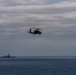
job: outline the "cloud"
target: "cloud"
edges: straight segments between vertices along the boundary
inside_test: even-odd
[[[37,47],[43,48],[44,50],[44,46],[47,48],[52,49],[49,47],[52,47],[53,49],[58,50],[56,49],[54,49],[57,48],[57,46],[59,50],[59,47],[65,48],[67,46],[73,47],[74,46],[75,48],[76,42],[76,32],[75,34],[76,30],[76,1],[72,0],[71,1],[69,0],[65,1],[52,4],[45,4],[48,2],[45,0],[46,1],[42,0],[24,0],[26,1],[22,0],[21,1],[17,0],[11,0],[6,2],[5,0],[0,0],[0,6],[1,4],[0,9],[0,38],[1,44],[0,42],[1,48],[5,45],[6,49],[10,44],[10,47],[14,46],[15,50],[20,48],[21,49],[25,49],[25,44],[28,47],[30,44],[31,48],[27,48],[27,49],[31,49],[34,45]],[[42,29],[43,34],[40,36],[36,36],[30,35],[26,32],[28,31],[30,27],[38,27]],[[28,4],[30,5],[25,5]],[[7,47],[6,45],[7,43]],[[54,48],[53,47],[56,47]]]
[[[64,2],[56,3],[54,7],[56,8],[60,8],[71,7],[76,7],[76,1],[71,2],[73,1],[62,1]]]
[[[23,5],[36,4],[40,4],[38,5],[42,4],[46,4],[47,2],[47,0],[0,0],[0,5],[5,6],[12,6],[16,5],[15,6],[19,5]]]
[[[56,4],[42,5],[34,5],[24,6],[26,5],[21,6],[17,5],[19,6],[7,6],[9,7],[5,6],[1,6],[0,9],[1,9],[0,16],[1,17],[0,20],[0,24],[6,26],[10,28],[11,25],[11,28],[13,24],[13,27],[17,29],[19,32],[19,30],[21,31],[29,27],[34,27],[34,26],[36,27],[47,28],[47,31],[49,31],[53,25],[56,29],[57,26],[60,27],[75,26],[76,22],[75,20],[76,16],[74,15],[76,15],[76,11],[75,6],[76,8],[76,3],[74,0],[73,2],[69,1],[63,1],[65,2],[54,3]],[[32,0],[31,0],[32,2],[34,1]],[[4,2],[3,0],[2,2]]]
[[[15,0],[13,1],[19,4],[44,4],[48,1],[46,0]]]

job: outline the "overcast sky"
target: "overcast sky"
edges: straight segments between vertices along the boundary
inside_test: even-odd
[[[62,56],[76,56],[76,0],[0,0],[0,55],[4,55],[8,53],[12,54],[10,55],[25,56]],[[28,33],[27,32],[30,27],[38,27],[42,29],[43,34],[40,36],[38,35],[34,36]]]

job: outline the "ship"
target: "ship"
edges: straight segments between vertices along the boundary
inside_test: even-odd
[[[15,58],[15,56],[11,56],[8,52],[8,55],[1,56],[0,58]]]

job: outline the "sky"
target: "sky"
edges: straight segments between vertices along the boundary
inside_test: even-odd
[[[1,56],[10,53],[11,55],[22,56],[76,56],[76,0],[0,0],[0,54]],[[42,34],[41,36],[37,35],[35,36],[31,34],[27,33],[30,27],[36,27],[42,29]]]

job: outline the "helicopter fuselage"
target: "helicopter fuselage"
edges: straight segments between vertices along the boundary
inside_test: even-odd
[[[39,30],[34,30],[33,32],[31,28],[29,31],[30,34],[35,34],[33,35],[37,34],[41,35],[43,33]]]

